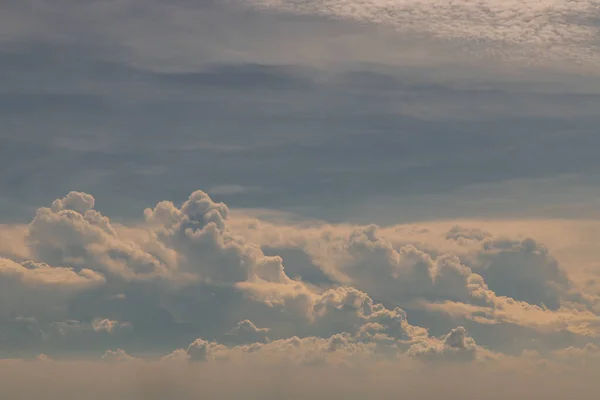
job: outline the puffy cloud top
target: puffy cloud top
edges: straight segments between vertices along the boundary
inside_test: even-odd
[[[89,194],[85,193],[73,191],[69,193],[64,198],[55,200],[52,204],[51,208],[53,212],[57,212],[65,210],[71,210],[83,214],[87,211],[92,210],[95,204],[95,200],[93,196]]]

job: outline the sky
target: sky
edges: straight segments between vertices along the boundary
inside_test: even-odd
[[[600,4],[595,0],[172,0],[46,1],[10,0],[0,2],[0,371],[0,384],[15,399],[113,398],[117,399],[208,398],[393,398],[530,399],[595,398],[600,357],[600,162]]]

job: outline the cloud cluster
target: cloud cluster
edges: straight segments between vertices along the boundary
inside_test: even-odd
[[[0,311],[0,340],[13,356],[43,352],[57,357],[63,352],[104,352],[104,361],[126,361],[134,358],[128,354],[163,353],[166,361],[236,360],[244,358],[286,359],[304,365],[350,362],[358,357],[385,360],[408,358],[427,362],[448,361],[476,362],[505,359],[507,346],[517,352],[527,349],[532,339],[541,344],[535,351],[553,351],[595,343],[600,333],[600,317],[596,314],[598,298],[575,284],[546,247],[530,238],[499,237],[485,231],[454,226],[438,235],[417,226],[394,227],[277,223],[232,214],[227,206],[196,190],[181,206],[165,200],[144,211],[144,220],[129,226],[115,223],[95,209],[95,199],[87,193],[73,192],[39,209],[28,227],[10,229],[23,233],[11,239],[21,256],[5,251],[0,263],[1,306]],[[294,266],[293,278],[286,272],[286,263]],[[509,344],[503,337],[508,333],[514,336]]]
[[[530,238],[514,238],[493,235],[479,229],[470,229],[454,226],[440,233],[409,226],[400,226],[388,228],[321,225],[288,227],[277,224],[248,220],[237,225],[248,237],[267,246],[285,251],[300,249],[312,262],[305,263],[307,270],[317,267],[336,282],[353,286],[385,304],[402,305],[413,317],[419,314],[419,308],[438,313],[437,323],[442,321],[441,314],[449,316],[457,323],[474,323],[470,330],[486,329],[486,336],[491,329],[505,330],[512,325],[515,338],[523,337],[525,331],[533,330],[543,334],[562,332],[591,337],[598,335],[597,295],[574,283],[545,246]]]

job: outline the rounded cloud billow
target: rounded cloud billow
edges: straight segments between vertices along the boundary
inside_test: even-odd
[[[131,361],[144,354],[163,353],[165,362],[212,362],[247,359],[287,360],[304,365],[351,363],[357,359],[388,360],[413,359],[425,362],[491,362],[505,359],[508,339],[515,352],[527,350],[535,340],[537,352],[555,352],[567,347],[595,346],[600,334],[597,296],[578,287],[545,247],[534,240],[499,237],[484,231],[454,227],[436,235],[427,229],[399,226],[390,228],[321,224],[272,223],[231,211],[204,192],[196,190],[181,206],[165,200],[144,211],[144,220],[128,225],[114,223],[95,209],[95,199],[89,194],[73,192],[46,207],[40,208],[21,236],[10,236],[14,246],[26,249],[20,258],[2,250],[0,261],[0,340],[10,356],[43,353],[53,358],[72,353],[104,354],[104,361]],[[303,271],[312,277],[316,268],[326,278],[314,282],[302,279]],[[288,276],[285,267],[287,261],[294,264],[295,277]],[[557,347],[557,334],[566,339]]]

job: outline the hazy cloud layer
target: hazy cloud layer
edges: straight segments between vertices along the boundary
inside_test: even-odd
[[[326,364],[300,365],[289,361],[257,359],[217,360],[189,363],[180,359],[140,360],[115,350],[110,360],[106,357],[102,363],[86,361],[54,361],[45,356],[38,357],[38,361],[3,360],[0,366],[3,373],[0,381],[6,394],[16,399],[29,399],[41,396],[50,399],[79,399],[84,392],[89,399],[161,399],[167,397],[190,400],[199,396],[210,399],[230,399],[242,397],[253,399],[275,399],[283,397],[295,399],[340,397],[358,399],[373,396],[384,399],[394,399],[400,395],[415,398],[433,399],[443,396],[452,398],[477,399],[482,397],[499,400],[508,397],[516,399],[543,398],[560,400],[567,393],[581,399],[593,399],[598,389],[594,375],[598,365],[594,359],[570,369],[550,361],[542,361],[534,353],[519,358],[474,365],[452,363],[433,365],[413,359],[399,359],[393,364],[362,359],[361,365],[336,365]],[[563,356],[570,359],[571,355],[556,355],[556,361]],[[572,354],[582,349],[569,349],[568,353]]]

